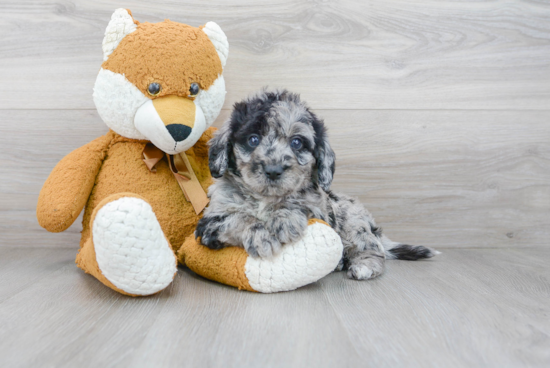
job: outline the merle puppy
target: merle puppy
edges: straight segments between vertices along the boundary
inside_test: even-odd
[[[253,257],[269,257],[278,252],[284,244],[297,240],[304,234],[309,219],[314,218],[322,219],[333,227],[342,239],[344,250],[338,270],[346,269],[348,277],[355,279],[371,279],[383,273],[386,258],[413,260],[435,256],[437,252],[422,246],[411,246],[390,241],[376,225],[370,213],[356,200],[344,195],[331,192],[330,187],[335,169],[335,155],[329,144],[324,123],[300,100],[299,95],[284,90],[268,92],[264,90],[256,95],[236,104],[230,118],[210,141],[209,163],[212,176],[219,179],[208,189],[211,201],[197,227],[195,234],[206,247],[217,249],[230,245],[243,247]]]

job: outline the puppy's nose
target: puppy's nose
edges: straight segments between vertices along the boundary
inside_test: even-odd
[[[166,126],[166,128],[170,134],[174,139],[177,143],[184,140],[191,134],[192,128],[189,127],[185,125],[177,124],[171,124]]]
[[[266,176],[270,178],[272,180],[276,180],[280,177],[283,172],[284,171],[282,166],[280,165],[266,165],[264,169]]]

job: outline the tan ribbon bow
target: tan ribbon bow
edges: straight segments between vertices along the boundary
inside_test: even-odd
[[[142,152],[143,160],[145,164],[151,172],[156,173],[156,164],[166,156],[171,170],[180,187],[182,190],[187,201],[191,203],[197,215],[202,212],[209,202],[208,198],[196,176],[184,151],[180,154],[172,155],[166,154],[151,143],[147,143]]]

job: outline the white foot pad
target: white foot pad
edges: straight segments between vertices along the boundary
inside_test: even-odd
[[[166,288],[172,281],[177,270],[176,258],[164,234],[150,205],[141,199],[132,197],[124,197],[107,204],[98,211],[93,224],[93,239],[97,262],[102,273],[115,286],[130,294],[143,295],[153,294]]]
[[[334,230],[325,224],[316,223],[308,226],[307,231],[303,238],[297,242],[284,245],[281,252],[272,258],[266,259],[248,257],[245,266],[245,272],[252,289],[264,293],[269,293],[293,290],[299,287],[315,282],[333,271],[337,266],[342,256],[343,246],[340,238]]]

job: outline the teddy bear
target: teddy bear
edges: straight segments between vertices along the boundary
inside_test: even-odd
[[[167,20],[157,23],[137,22],[128,9],[117,9],[113,14],[105,32],[103,43],[103,61],[94,86],[93,99],[100,117],[110,129],[108,133],[71,152],[57,164],[44,184],[38,198],[37,217],[40,225],[52,233],[66,230],[84,210],[80,248],[76,258],[78,267],[112,289],[126,295],[141,296],[154,294],[166,288],[176,276],[178,263],[207,278],[249,291],[272,292],[291,290],[315,281],[332,271],[338,263],[342,250],[341,241],[332,229],[321,221],[312,221],[304,238],[294,244],[289,244],[282,253],[272,259],[253,259],[242,248],[230,247],[216,252],[203,246],[194,237],[195,227],[208,201],[207,190],[212,181],[208,163],[208,143],[215,130],[211,125],[220,113],[226,94],[223,72],[228,56],[227,36],[215,22],[209,22],[199,28]]]

